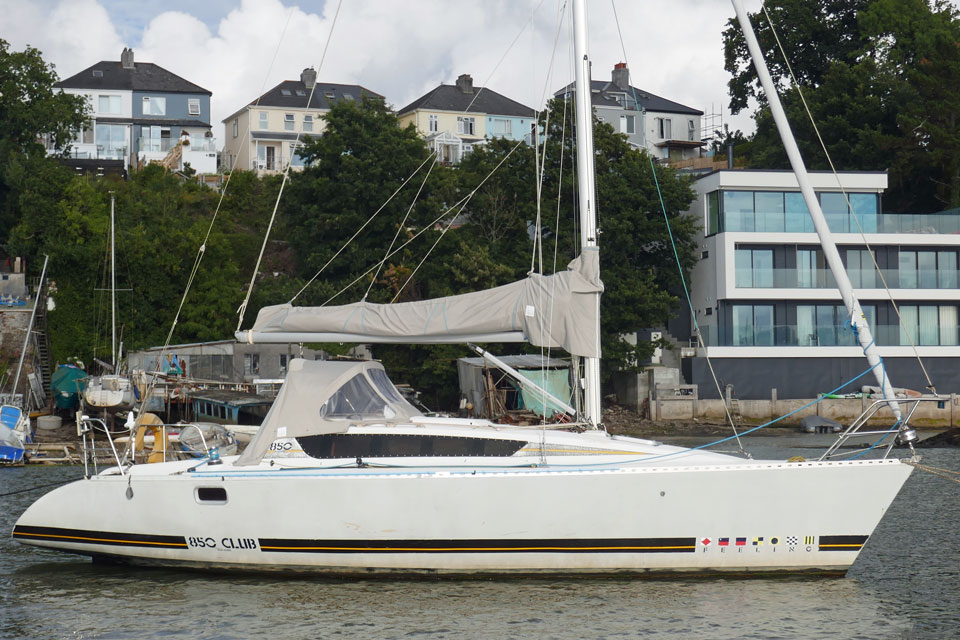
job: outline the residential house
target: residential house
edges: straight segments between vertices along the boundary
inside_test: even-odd
[[[697,320],[707,346],[681,364],[687,382],[698,384],[701,397],[717,395],[706,357],[724,384],[732,384],[740,398],[770,398],[775,387],[779,397],[811,398],[836,388],[868,367],[849,324],[846,310],[830,273],[794,173],[786,171],[719,170],[701,177],[693,184],[697,198],[688,213],[700,221],[699,260],[691,274],[691,294]],[[918,354],[939,391],[948,393],[960,389],[958,314],[960,306],[960,209],[932,214],[884,214],[881,196],[888,183],[885,172],[810,172],[810,179],[893,384],[922,391],[928,385],[916,360]],[[871,373],[844,392],[877,383]],[[686,329],[670,328],[676,338],[693,338],[688,325]],[[870,249],[881,271],[875,269]],[[680,316],[689,320],[688,309]]]
[[[316,70],[308,68],[303,70],[298,81],[284,81],[223,120],[226,140],[223,151],[224,169],[256,170],[260,175],[282,172],[289,164],[294,169],[302,169],[303,161],[296,151],[296,146],[308,138],[320,135],[325,127],[324,115],[329,112],[333,104],[342,100],[358,100],[365,97],[383,100],[383,96],[361,86],[316,82]]]
[[[517,141],[524,140],[530,142],[531,127],[535,126],[535,110],[487,88],[474,86],[471,75],[461,74],[454,85],[442,84],[412,102],[398,112],[398,123],[404,127],[412,124],[438,154],[441,162],[447,164],[455,164],[476,146],[496,136]]]
[[[210,106],[211,92],[153,63],[135,62],[133,49],[124,48],[120,61],[102,61],[60,82],[55,85],[66,93],[85,96],[92,114],[90,125],[77,133],[77,137],[71,144],[71,156],[78,159],[123,160],[124,169],[153,161],[167,161],[167,166],[180,171],[188,164],[200,174],[217,172],[217,152],[210,122]]]
[[[631,85],[629,71],[625,62],[614,65],[610,81],[591,80],[591,101],[598,119],[612,126],[614,130],[625,135],[630,143],[639,148],[645,148],[655,157],[673,162],[698,157],[704,144],[701,139],[701,119],[704,112],[672,101]],[[572,83],[554,93],[555,97],[571,99],[576,90]]]

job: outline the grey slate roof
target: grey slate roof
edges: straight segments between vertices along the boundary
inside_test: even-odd
[[[187,93],[212,95],[212,92],[186,80],[155,64],[139,62],[135,64],[133,69],[124,69],[119,61],[100,61],[94,65],[56,84],[57,88],[147,91],[173,93]],[[101,75],[95,76],[93,71],[99,71]]]
[[[464,112],[523,117],[534,117],[535,113],[533,109],[494,91],[480,87],[473,87],[473,93],[465,93],[454,85],[442,84],[398,111],[398,116],[419,109],[428,109],[459,112]]]
[[[259,99],[251,102],[248,106],[284,107],[294,109],[302,109],[307,106],[307,100],[311,92],[301,80],[288,80],[282,82],[262,95]],[[383,96],[359,85],[354,85],[317,82],[308,108],[322,110],[329,110],[333,103],[343,100],[359,100],[363,97],[369,97],[383,99]]]
[[[592,102],[593,106],[605,106],[616,107],[620,105],[610,94],[617,93],[626,94],[631,100],[634,94],[642,109],[647,111],[684,114],[702,116],[704,112],[664,98],[638,88],[631,86],[627,90],[622,89],[609,80],[591,80]],[[567,92],[574,93],[574,84],[572,83],[554,93],[555,97],[561,97]]]

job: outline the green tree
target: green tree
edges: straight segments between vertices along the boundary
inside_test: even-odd
[[[86,104],[81,96],[68,95],[53,87],[58,80],[53,66],[44,61],[39,50],[29,46],[22,52],[11,51],[8,42],[0,38],[0,238],[6,239],[20,214],[18,185],[23,183],[17,168],[13,169],[14,175],[10,175],[12,166],[25,167],[28,158],[34,160],[45,156],[45,140],[57,149],[66,150],[76,130],[87,121]],[[39,170],[35,161],[30,161],[31,170]]]
[[[836,169],[840,170],[889,170],[890,187],[885,195],[885,210],[922,212],[960,206],[960,138],[956,119],[960,102],[960,87],[956,80],[960,71],[960,24],[955,10],[939,0],[777,0],[766,5]],[[750,98],[756,97],[760,105],[754,116],[758,128],[752,140],[750,166],[758,168],[789,168],[787,159],[752,66],[738,25],[732,20],[724,34],[726,67],[730,74],[731,110],[735,113],[746,107]],[[759,13],[750,16],[805,161],[813,170],[830,168],[795,87],[790,86],[788,73],[766,17]]]

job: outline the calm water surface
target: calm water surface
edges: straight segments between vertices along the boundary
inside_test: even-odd
[[[399,581],[346,581],[230,575],[93,565],[89,560],[18,545],[8,537],[16,518],[41,492],[0,497],[0,638],[285,638],[635,638],[960,638],[960,484],[915,471],[846,578],[715,579]],[[82,475],[77,467],[39,468],[0,469],[0,494]],[[800,439],[755,438],[747,448],[757,457],[813,456]],[[960,449],[924,450],[924,463],[960,471]]]

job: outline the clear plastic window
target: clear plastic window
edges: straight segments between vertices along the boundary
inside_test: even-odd
[[[390,380],[385,371],[378,369],[369,369],[367,372],[379,392],[391,402],[402,402],[403,399],[399,392]]]
[[[347,382],[323,404],[320,410],[321,417],[328,419],[363,419],[392,417],[395,413],[388,408],[383,399],[379,396],[363,374],[358,374]]]

